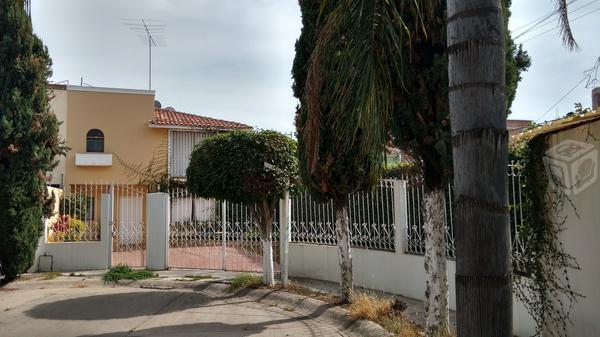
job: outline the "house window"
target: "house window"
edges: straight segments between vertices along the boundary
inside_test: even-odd
[[[88,131],[86,138],[86,152],[100,152],[100,153],[104,152],[104,136],[103,132],[97,129],[92,129]]]

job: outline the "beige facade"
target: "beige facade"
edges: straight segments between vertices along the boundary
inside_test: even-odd
[[[52,183],[67,186],[79,184],[93,184],[106,183],[125,184],[138,183],[127,176],[123,166],[117,157],[131,165],[147,165],[157,150],[167,146],[168,129],[148,128],[148,122],[153,119],[154,109],[154,91],[86,87],[70,86],[54,86],[54,98],[51,102],[52,109],[62,123],[60,135],[67,141],[67,145],[71,148],[66,157],[61,159],[61,163],[53,172]],[[101,130],[104,137],[104,152],[87,153],[86,144],[87,133],[93,129]]]

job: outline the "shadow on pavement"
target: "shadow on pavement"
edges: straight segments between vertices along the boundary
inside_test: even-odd
[[[27,311],[26,314],[32,318],[56,320],[100,320],[126,318],[166,313],[198,307],[214,299],[203,294],[197,293],[188,293],[164,291],[152,291],[148,292],[133,292],[88,296],[56,301],[40,304]],[[190,300],[178,301],[177,305],[171,306],[182,294],[187,294]]]

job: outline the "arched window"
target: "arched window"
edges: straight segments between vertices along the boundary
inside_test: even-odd
[[[88,131],[86,138],[86,152],[104,152],[104,136],[103,132],[97,129],[92,129]]]

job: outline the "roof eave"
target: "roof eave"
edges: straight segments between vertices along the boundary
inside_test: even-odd
[[[169,125],[164,125],[156,124],[149,122],[147,126],[151,128],[164,129],[170,129],[184,131],[227,131],[246,130],[250,130],[253,128],[249,126],[243,128],[227,128],[207,127],[191,126]]]

